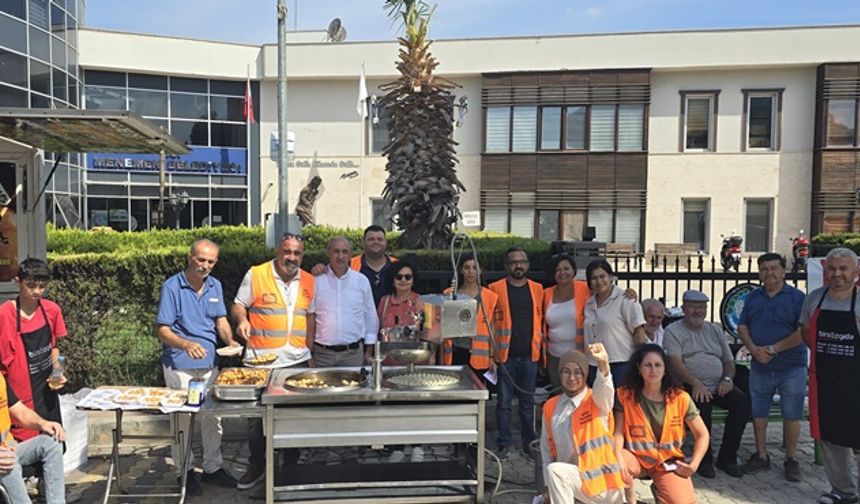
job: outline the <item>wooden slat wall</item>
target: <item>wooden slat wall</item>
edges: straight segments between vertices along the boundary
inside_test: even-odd
[[[529,105],[556,105],[606,103],[650,103],[650,69],[634,69],[630,70],[530,73],[483,74],[482,106]]]

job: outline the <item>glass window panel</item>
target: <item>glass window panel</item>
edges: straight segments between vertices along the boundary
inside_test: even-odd
[[[508,231],[508,208],[488,208],[484,210],[484,231],[507,233]]]
[[[67,102],[67,88],[66,75],[64,71],[54,68],[52,70],[53,80],[52,78],[53,90],[53,95],[54,97]]]
[[[66,41],[72,49],[77,49],[78,35],[77,37],[78,32],[76,26],[71,18],[66,19],[74,24],[70,24],[66,32]]]
[[[51,37],[52,55],[52,59],[51,61],[53,65],[59,68],[65,69],[67,64],[66,55],[66,45],[62,40],[55,37]]]
[[[0,47],[0,81],[26,88],[28,79],[27,70],[27,60],[25,56],[10,52]]]
[[[516,236],[526,237],[530,238],[534,236],[534,227],[535,211],[531,208],[511,208],[511,228],[510,233]]]
[[[45,32],[31,27],[29,30],[30,38],[30,53],[31,57],[36,57],[45,61],[46,62],[50,62],[50,46],[49,35]]]
[[[30,89],[47,95],[51,93],[51,70],[48,65],[31,59],[30,66]]]
[[[46,109],[51,107],[51,100],[50,98],[33,93],[31,93],[30,98],[30,108],[44,108]]]
[[[210,119],[214,120],[237,121],[243,122],[246,120],[244,116],[244,97],[240,98],[213,96],[210,99]]]
[[[27,54],[27,44],[26,37],[27,29],[24,22],[6,16],[0,15],[0,46],[5,47],[23,53]]]
[[[856,100],[828,100],[828,107],[827,130],[827,140],[826,144],[829,146],[852,146],[855,142],[855,126],[856,104]]]
[[[196,119],[208,119],[208,101],[206,95],[199,95],[179,93],[171,93],[170,98],[171,102],[170,107],[172,117]]]
[[[211,145],[222,147],[246,147],[246,128],[244,124],[229,124],[212,122],[211,125]]]
[[[683,204],[684,208],[683,213],[683,239],[684,243],[697,243],[700,250],[706,250],[706,236],[708,216],[708,205],[706,200],[684,200]]]
[[[536,150],[537,132],[537,107],[513,107],[512,122],[512,151],[517,152],[533,152]]]
[[[78,75],[78,68],[77,63],[78,57],[77,52],[71,49],[72,48],[67,48],[67,62],[66,71],[73,77],[77,79]]]
[[[543,107],[541,110],[542,117],[541,124],[541,150],[555,150],[560,149],[561,131],[561,107]]]
[[[243,188],[238,189],[222,188],[213,188],[211,192],[212,198],[227,199],[242,199],[246,198],[246,190]]]
[[[86,108],[92,110],[96,109],[111,110],[126,110],[126,93],[125,89],[95,86],[85,86],[86,102]]]
[[[73,16],[77,16],[77,8],[76,4],[78,0],[65,0],[65,10]]]
[[[54,192],[69,192],[69,175],[68,171],[69,169],[67,164],[61,163],[57,168],[54,174],[53,180],[54,184]]]
[[[591,109],[590,134],[590,150],[595,151],[610,151],[614,150],[615,144],[615,105],[594,105]]]
[[[25,0],[0,0],[0,11],[2,11],[17,17],[21,19],[25,19]]]
[[[208,123],[204,122],[178,121],[174,119],[171,123],[171,133],[176,137],[185,143],[191,145],[208,146]]]
[[[555,210],[543,211],[539,211],[538,224],[539,239],[546,241],[554,241],[558,240],[559,234],[559,212]]]
[[[51,17],[51,31],[56,34],[60,36],[64,36],[63,34],[65,31],[65,14],[59,7],[52,3],[50,7]]]
[[[159,90],[167,90],[167,77],[163,76],[143,74],[128,73],[128,87]]]
[[[29,0],[29,17],[30,23],[46,30],[48,29],[48,0]]]
[[[585,224],[585,213],[580,211],[563,211],[561,216],[562,218],[562,240],[581,240]]]
[[[618,110],[618,151],[640,151],[643,149],[644,127],[644,105],[638,104],[621,104]]]
[[[510,151],[510,121],[511,109],[508,107],[488,107],[486,114],[486,152],[506,152]]]
[[[390,141],[390,137],[388,129],[388,110],[382,104],[377,102],[375,110],[371,110],[371,114],[369,118],[371,125],[371,153],[377,154],[381,153]]]
[[[748,119],[748,147],[769,149],[773,148],[773,140],[774,96],[752,96],[749,98]]]
[[[380,226],[388,230],[393,229],[393,223],[391,220],[391,209],[389,205],[387,205],[384,198],[370,198],[371,204],[372,224]]]
[[[143,116],[154,116],[167,117],[168,105],[168,97],[166,92],[160,91],[149,91],[134,89],[129,89],[128,94],[129,110]]]
[[[0,84],[0,106],[13,107],[26,107],[28,102],[27,97],[27,92],[22,90],[11,88]]]
[[[614,241],[617,243],[630,243],[634,244],[634,250],[637,251],[641,250],[640,245],[641,210],[637,209],[621,208],[616,210],[616,228]]]
[[[237,225],[246,224],[247,218],[247,201],[221,201],[213,200],[211,203],[212,214],[211,219],[211,226],[228,225]]]
[[[126,78],[124,73],[111,72],[91,70],[87,70],[84,75],[86,85],[93,85],[109,86],[122,87],[126,87]]]
[[[79,88],[76,83],[72,83],[72,79],[70,79],[70,84],[68,90],[68,100],[71,105],[78,108],[79,102]]]
[[[208,92],[207,87],[207,81],[202,79],[196,79],[176,77],[170,77],[170,87],[171,91],[178,91],[202,93]]]
[[[245,81],[232,81],[210,80],[210,94],[220,94],[244,97],[245,93],[246,83]]]
[[[697,149],[710,150],[710,145],[711,109],[711,97],[701,97],[699,98],[687,98],[686,115],[686,138],[685,143],[686,149]]]
[[[148,214],[149,216],[148,207],[148,200],[132,199],[130,202],[131,208],[130,231],[137,231],[149,229]]]
[[[602,242],[613,242],[613,211],[610,209],[592,209],[588,211],[588,226],[595,228],[595,240]]]
[[[567,121],[567,129],[565,149],[585,149],[585,129],[586,107],[582,106],[567,107],[566,111]]]
[[[753,201],[746,201],[746,225],[745,230],[746,250],[750,252],[767,252],[770,248],[770,229],[771,223],[770,210],[771,206],[770,201]]]

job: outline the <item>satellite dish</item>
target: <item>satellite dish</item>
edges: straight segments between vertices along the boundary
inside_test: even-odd
[[[329,24],[327,30],[327,34],[330,40],[335,40],[335,36],[342,27],[342,24],[340,18],[334,18]]]
[[[346,29],[342,26],[341,26],[331,39],[335,42],[340,42],[344,41],[347,37],[347,33]]]

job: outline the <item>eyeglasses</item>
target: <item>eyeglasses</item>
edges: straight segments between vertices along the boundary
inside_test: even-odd
[[[408,281],[412,280],[413,276],[412,274],[396,274],[395,277],[396,280],[404,281]]]
[[[577,369],[573,371],[570,370],[565,368],[566,369],[562,369],[561,374],[566,377],[571,375],[571,374],[576,378],[581,379],[585,376],[583,371],[581,369]]]
[[[530,264],[528,259],[523,259],[521,260],[513,260],[507,261],[508,266],[509,265],[526,265]]]
[[[303,243],[304,239],[303,235],[294,233],[291,233],[287,232],[289,233],[284,233],[281,238],[281,242],[282,241],[290,239],[295,239],[295,240]]]

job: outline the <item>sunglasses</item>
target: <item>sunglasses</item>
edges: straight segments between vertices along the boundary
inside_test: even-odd
[[[289,233],[284,233],[281,238],[281,242],[282,241],[290,239],[295,239],[295,240],[303,243],[304,239],[303,235],[294,233],[291,233],[287,232]]]
[[[408,281],[412,280],[413,276],[412,274],[396,274],[395,277],[396,280]]]

